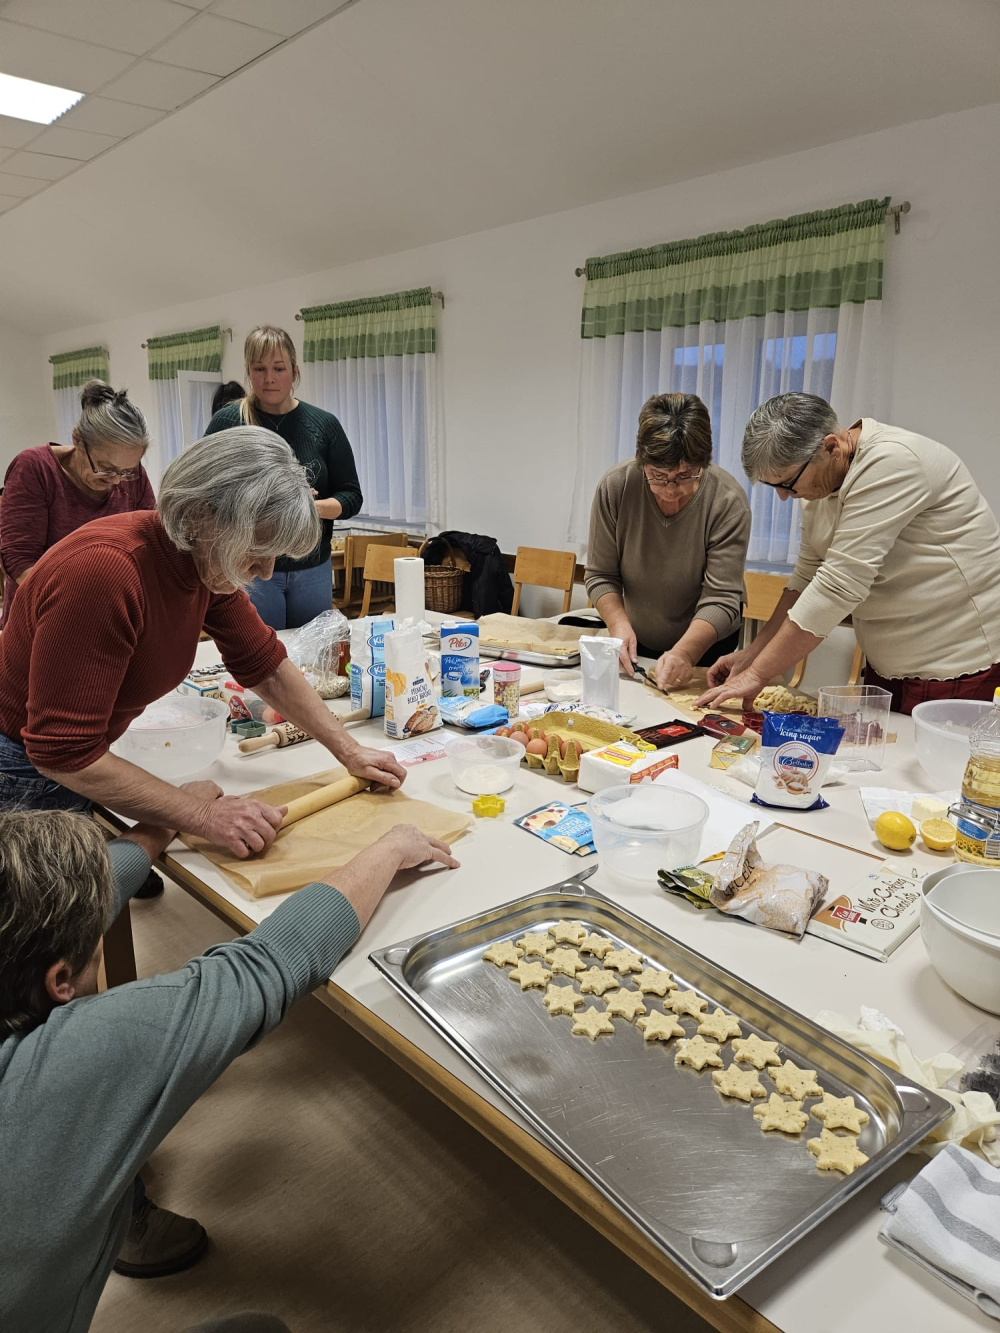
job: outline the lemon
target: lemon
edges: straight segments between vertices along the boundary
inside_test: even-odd
[[[927,847],[935,851],[943,851],[951,849],[955,845],[957,837],[957,828],[946,819],[932,818],[923,821],[920,825],[920,835]]]
[[[900,812],[891,811],[882,813],[875,822],[875,833],[882,845],[890,850],[901,851],[908,849],[916,839],[917,831],[911,820]]]

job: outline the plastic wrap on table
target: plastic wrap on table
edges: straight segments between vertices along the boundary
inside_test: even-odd
[[[768,865],[760,854],[755,841],[758,825],[756,821],[747,825],[737,834],[723,858],[709,897],[712,904],[720,910],[774,930],[799,937],[803,935],[813,912],[823,900],[829,886],[828,878],[820,873],[784,864]]]
[[[345,696],[351,690],[347,668],[349,657],[350,623],[339,610],[332,608],[321,613],[311,621],[288,634],[284,642],[289,659],[312,678],[315,687],[322,698],[327,699]]]

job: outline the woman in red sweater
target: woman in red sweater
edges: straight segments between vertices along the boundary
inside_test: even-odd
[[[141,461],[150,441],[143,413],[128,399],[126,390],[117,391],[99,380],[90,380],[81,389],[81,414],[69,445],[48,444],[24,450],[15,457],[6,473],[0,517],[0,566],[5,576],[3,624],[9,615],[17,588],[46,550],[90,520],[112,514],[155,509],[155,497]]]

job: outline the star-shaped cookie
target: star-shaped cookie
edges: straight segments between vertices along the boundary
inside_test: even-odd
[[[592,954],[601,959],[615,947],[611,939],[596,933],[587,933],[578,945],[580,952]]]
[[[666,1042],[677,1036],[684,1037],[685,1030],[671,1013],[663,1013],[654,1010],[648,1016],[638,1018],[636,1026],[643,1031],[645,1041],[660,1040]]]
[[[622,989],[609,996],[605,1003],[607,1013],[616,1017],[620,1016],[631,1022],[635,1020],[636,1016],[647,1012],[646,1006],[640,993],[631,989]]]
[[[677,984],[672,975],[669,971],[646,967],[634,981],[642,994],[653,994],[663,997],[670,991],[677,989]]]
[[[786,1060],[780,1067],[769,1071],[779,1093],[800,1100],[806,1097],[823,1095],[823,1090],[816,1080],[816,1070],[801,1068]]]
[[[669,1000],[665,1002],[665,1008],[669,1008],[678,1015],[685,1014],[700,1020],[702,1016],[702,1012],[707,1006],[707,1001],[698,996],[695,991],[680,991]]]
[[[678,1041],[675,1057],[675,1065],[686,1065],[700,1071],[707,1065],[721,1067],[723,1062],[719,1054],[718,1044],[707,1042],[700,1035],[689,1039]]]
[[[751,1064],[759,1071],[767,1066],[781,1066],[781,1060],[778,1054],[778,1043],[762,1040],[752,1033],[749,1038],[733,1040],[734,1060]]]
[[[581,992],[589,994],[603,995],[606,990],[618,988],[620,984],[618,978],[610,971],[594,966],[579,974],[578,979],[580,983]]]
[[[508,940],[493,943],[482,955],[483,960],[501,966],[517,964],[523,952]]]
[[[578,972],[584,970],[587,965],[580,959],[578,951],[574,948],[566,947],[564,948],[554,948],[547,960],[554,975],[560,973],[574,978]]]
[[[801,1108],[801,1102],[796,1100],[786,1101],[777,1093],[772,1093],[766,1102],[754,1107],[753,1114],[758,1118],[762,1132],[777,1131],[789,1134],[798,1134],[806,1125],[808,1118]]]
[[[580,922],[560,921],[550,928],[548,934],[558,943],[568,944],[578,946],[587,933],[585,928]]]
[[[608,1016],[594,1006],[590,1006],[580,1014],[574,1017],[572,1033],[576,1035],[584,1035],[594,1040],[603,1033],[614,1033],[614,1025]]]
[[[537,933],[527,932],[517,943],[526,957],[535,956],[546,959],[553,946],[552,938],[546,933]]]
[[[837,1135],[824,1127],[819,1138],[807,1140],[806,1148],[817,1157],[817,1169],[828,1171],[834,1170],[846,1175],[850,1174],[858,1167],[868,1161],[868,1157],[858,1150],[856,1140],[853,1136]]]
[[[561,986],[549,984],[542,1001],[549,1010],[550,1015],[563,1014],[574,1015],[577,1007],[585,1003],[584,998],[571,986]]]
[[[740,1037],[741,1033],[740,1021],[733,1016],[728,1015],[720,1008],[716,1008],[712,1015],[703,1015],[697,1027],[697,1033],[709,1037],[718,1042],[723,1043],[731,1038]]]
[[[641,972],[643,968],[643,961],[641,956],[630,950],[624,949],[612,949],[605,954],[603,964],[605,968],[613,969],[623,974],[634,972]]]
[[[864,1110],[856,1106],[853,1096],[838,1098],[826,1092],[821,1102],[811,1108],[811,1115],[825,1124],[827,1130],[844,1129],[855,1135],[859,1134],[870,1118]]]
[[[508,976],[519,983],[523,991],[533,987],[543,987],[551,978],[552,972],[541,963],[531,963],[521,960],[516,967],[509,972]]]
[[[713,1082],[720,1092],[725,1096],[749,1102],[756,1098],[764,1098],[768,1095],[760,1082],[757,1070],[742,1070],[730,1065],[726,1070],[714,1070],[712,1076]]]

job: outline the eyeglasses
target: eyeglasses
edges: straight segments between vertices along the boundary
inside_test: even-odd
[[[794,476],[787,482],[772,483],[761,479],[761,483],[775,489],[780,489],[790,495],[797,495],[796,487],[798,482],[808,467],[815,458],[819,450],[817,449],[806,461]]]
[[[703,468],[693,473],[678,474],[672,478],[660,473],[651,473],[644,470],[644,475],[647,482],[651,487],[664,488],[671,486],[679,487],[696,482],[703,476]]]
[[[89,465],[95,476],[105,478],[117,478],[124,480],[138,476],[139,468],[121,469],[110,467],[97,468],[94,463],[87,446],[83,443],[83,448]]]

